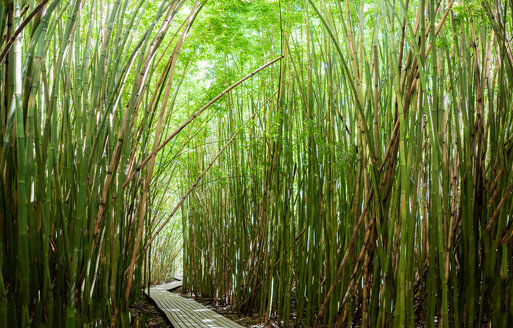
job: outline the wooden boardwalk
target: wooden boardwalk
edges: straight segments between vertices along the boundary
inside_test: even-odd
[[[183,297],[176,293],[169,292],[168,290],[182,286],[182,281],[175,281],[170,283],[157,286],[151,287],[149,296],[155,301],[157,305],[165,314],[175,328],[183,328],[187,327],[202,328],[241,328],[244,327],[207,308],[194,300]]]

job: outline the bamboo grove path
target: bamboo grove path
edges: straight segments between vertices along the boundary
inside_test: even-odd
[[[182,281],[175,281],[170,283],[160,285],[150,288],[149,296],[155,301],[157,305],[165,314],[172,324],[174,328],[184,328],[188,327],[201,328],[242,328],[242,326],[205,307],[192,299],[186,298],[174,293],[168,291],[182,286]]]

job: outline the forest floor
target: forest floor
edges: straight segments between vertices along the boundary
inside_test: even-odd
[[[277,323],[272,321],[266,325],[264,324],[259,316],[255,314],[251,315],[244,315],[239,313],[235,311],[231,308],[223,305],[217,304],[214,299],[208,298],[203,298],[195,297],[189,293],[183,293],[182,288],[180,287],[172,291],[178,293],[182,296],[188,298],[192,298],[206,307],[241,325],[245,327],[255,328],[268,327],[279,327]]]
[[[182,286],[168,291],[177,293],[186,298],[191,298],[208,308],[245,327],[252,328],[272,328],[283,327],[283,323],[276,318],[272,318],[266,323],[263,322],[257,312],[250,315],[246,315],[236,312],[230,307],[218,304],[214,299],[208,298],[202,298],[196,297],[190,293],[183,293]],[[130,328],[174,328],[165,315],[150,297],[143,293],[142,299],[135,303],[130,307],[131,321]],[[426,326],[424,321],[416,317],[415,324],[415,328],[423,328]],[[488,327],[488,320],[484,320],[482,327]],[[290,326],[294,325],[293,321]],[[360,327],[357,323],[355,326]],[[325,328],[328,326],[320,326]]]
[[[151,298],[144,294],[141,300],[135,303],[130,307],[130,311],[132,318],[131,323],[131,327],[136,328],[173,328],[173,327],[165,315],[157,306]],[[192,298],[206,307],[245,327],[252,328],[271,328],[280,327],[278,320],[271,319],[268,323],[263,323],[258,314],[248,315],[243,315],[228,307],[216,304],[213,299],[193,297],[191,294],[183,294],[181,287],[179,287],[171,292],[179,293],[182,296],[188,298]]]
[[[142,299],[132,305],[129,310],[132,317],[130,327],[137,328],[173,328],[171,324],[167,318],[161,310],[157,306],[153,300],[145,294],[143,294]]]

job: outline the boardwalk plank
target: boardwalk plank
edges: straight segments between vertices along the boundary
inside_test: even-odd
[[[157,305],[165,314],[175,328],[184,328],[188,327],[195,328],[242,328],[242,326],[205,307],[192,299],[185,298],[175,293],[168,292],[168,290],[182,286],[182,281],[173,281],[173,282],[153,287],[151,287],[149,296],[154,300]]]

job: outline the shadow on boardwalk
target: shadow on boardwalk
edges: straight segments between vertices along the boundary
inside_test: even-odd
[[[173,281],[173,282],[156,286],[150,288],[149,296],[154,300],[157,305],[165,314],[175,328],[184,328],[188,327],[195,328],[242,328],[242,326],[205,307],[192,299],[185,298],[175,293],[168,292],[182,285],[182,281]]]

